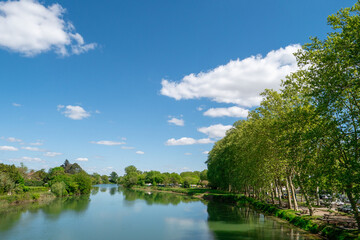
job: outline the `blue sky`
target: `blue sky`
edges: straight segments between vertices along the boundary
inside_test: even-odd
[[[331,30],[326,23],[326,17],[344,7],[352,6],[356,1],[319,0],[315,1],[221,1],[217,0],[179,1],[84,1],[49,1],[24,0],[20,1],[0,1],[0,138],[0,162],[18,165],[22,162],[30,168],[38,169],[59,166],[66,158],[71,162],[77,162],[89,172],[109,173],[115,171],[122,175],[125,166],[134,165],[141,169],[175,172],[206,169],[206,153],[235,121],[245,118],[248,110],[257,106],[260,100],[257,94],[266,88],[278,89],[280,81],[286,74],[297,69],[292,53],[313,36],[324,38]]]

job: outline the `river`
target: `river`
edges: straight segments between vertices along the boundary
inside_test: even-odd
[[[55,240],[104,239],[140,240],[144,239],[165,240],[172,239],[176,240],[241,239],[289,239],[293,240],[312,239],[317,238],[272,217],[266,216],[246,206],[233,206],[221,203],[203,201],[185,196],[176,194],[155,192],[151,193],[130,190],[114,185],[99,185],[94,187],[89,197],[58,198],[46,206],[38,207],[31,206],[25,207],[19,207],[5,214],[0,214],[0,240],[24,240],[28,239],[45,240]]]

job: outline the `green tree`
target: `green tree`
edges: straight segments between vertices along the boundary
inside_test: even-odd
[[[117,183],[118,175],[117,173],[113,171],[110,175],[110,182],[113,183]]]
[[[109,184],[110,183],[109,180],[109,176],[105,175],[102,175],[101,178],[103,184]]]
[[[333,30],[324,41],[313,37],[311,43],[304,45],[303,50],[298,52],[297,57],[299,64],[305,71],[307,82],[311,91],[309,93],[316,108],[317,114],[327,119],[328,124],[322,127],[332,129],[330,135],[325,136],[320,139],[324,144],[322,148],[323,154],[329,157],[327,166],[337,166],[337,172],[330,171],[333,176],[339,180],[351,203],[356,220],[360,230],[360,217],[356,204],[360,198],[360,180],[360,140],[360,123],[359,119],[360,113],[360,76],[359,72],[360,68],[360,37],[359,33],[360,19],[360,0],[353,7],[342,9],[335,14],[328,17],[328,23]]]
[[[89,194],[91,190],[92,186],[92,182],[90,177],[85,171],[81,171],[81,172],[76,174],[73,176],[74,180],[76,183],[78,187],[80,194]]]

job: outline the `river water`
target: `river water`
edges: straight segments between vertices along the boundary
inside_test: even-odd
[[[241,239],[315,239],[315,237],[274,218],[266,216],[246,206],[234,206],[213,202],[208,202],[190,198],[185,196],[168,193],[151,193],[129,190],[113,185],[97,185],[92,191],[90,197],[60,198],[43,207],[37,207],[31,206],[18,208],[5,214],[0,214],[0,240],[24,240],[28,239],[45,240],[75,240],[84,239],[89,240],[104,239],[140,240],[144,239],[165,240],[172,239],[176,240]]]

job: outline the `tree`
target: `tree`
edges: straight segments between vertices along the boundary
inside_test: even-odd
[[[3,172],[0,172],[0,195],[6,193],[11,193],[11,192],[15,187],[15,183],[10,177],[7,173]]]
[[[328,23],[333,30],[323,41],[317,38],[311,38],[312,42],[304,46],[302,51],[299,51],[296,56],[300,67],[304,68],[308,85],[311,90],[309,94],[311,97],[316,108],[317,114],[326,119],[327,124],[322,128],[329,128],[333,131],[319,139],[324,143],[322,150],[323,154],[329,157],[327,166],[336,166],[336,171],[330,171],[333,177],[338,179],[347,195],[351,203],[356,220],[360,230],[360,216],[356,204],[360,198],[360,180],[360,140],[360,123],[359,119],[360,113],[360,37],[359,33],[360,19],[360,0],[353,7],[342,9],[335,14],[328,17]]]
[[[109,181],[109,177],[106,175],[102,175],[101,178],[103,184],[109,184],[110,182]]]
[[[113,171],[110,175],[110,182],[113,183],[117,183],[118,175],[117,173]]]
[[[78,187],[80,194],[89,194],[91,190],[92,186],[92,182],[90,177],[85,171],[81,171],[73,176],[74,180],[78,186]]]

